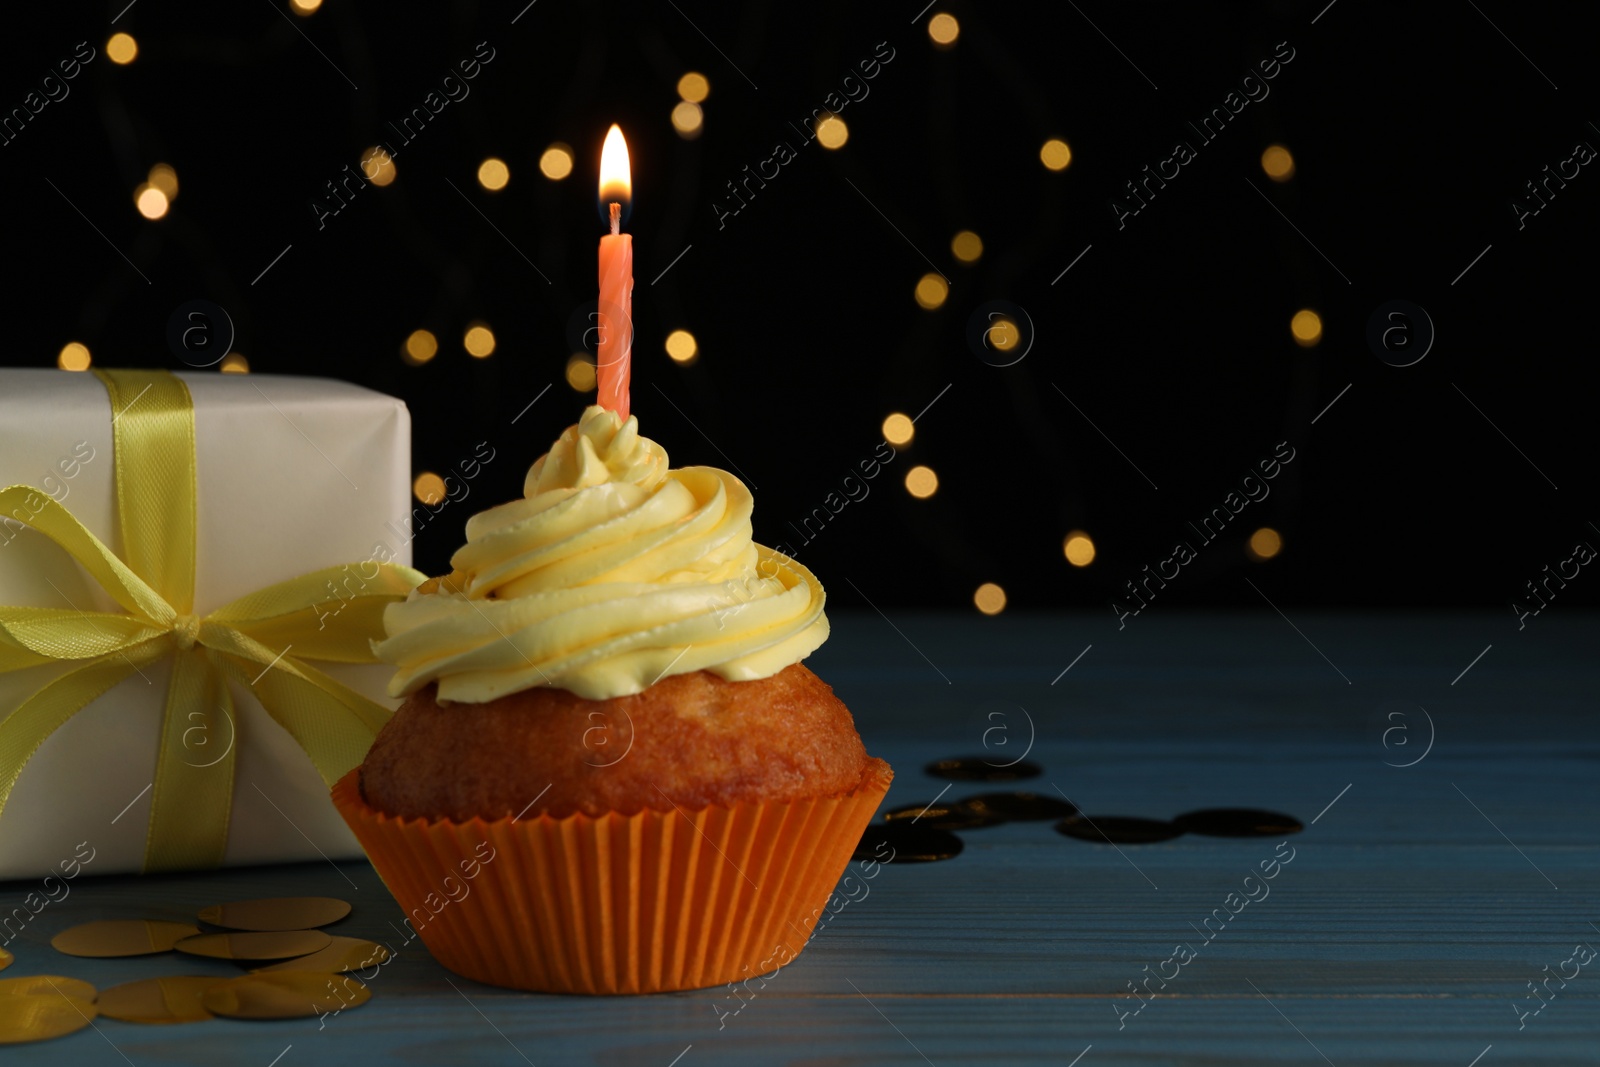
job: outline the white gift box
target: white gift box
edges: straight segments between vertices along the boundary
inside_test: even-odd
[[[266,586],[322,568],[376,559],[410,564],[410,417],[403,401],[347,383],[323,379],[182,372],[195,412],[197,515],[194,612],[200,616]],[[137,872],[142,864],[170,665],[164,658],[125,679],[68,720],[43,743],[23,770],[0,818],[0,879],[39,878],[92,851],[85,874]],[[56,499],[113,551],[121,552],[115,493],[112,411],[106,387],[91,374],[0,368],[0,486],[27,484]],[[219,726],[220,737],[195,737],[195,753],[208,759],[234,744],[237,758],[224,866],[359,857],[362,851],[329,800],[329,790],[305,753],[242,686],[229,681],[236,711],[232,730]],[[0,517],[0,605],[122,611],[65,551],[37,532]],[[388,709],[397,704],[384,693],[391,667],[311,662],[313,666]],[[67,667],[52,663],[0,675],[0,730],[5,716]]]

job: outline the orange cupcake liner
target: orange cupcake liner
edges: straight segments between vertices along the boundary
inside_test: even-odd
[[[403,819],[385,814],[364,802],[356,769],[338,781],[331,798],[427,948],[444,967],[474,981],[531,991],[594,994],[635,994],[708,987],[772,971],[797,956],[893,779],[888,764],[872,759],[861,785],[849,794],[782,802],[747,802],[701,809],[493,820]]]

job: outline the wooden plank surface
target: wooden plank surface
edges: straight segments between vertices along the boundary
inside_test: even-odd
[[[1519,633],[1512,617],[1292,613],[1294,624],[1268,613],[1146,616],[1119,631],[1112,616],[842,616],[814,665],[852,705],[870,749],[897,767],[888,805],[930,800],[947,784],[921,772],[932,758],[988,752],[998,762],[1028,752],[1047,772],[1025,787],[1060,790],[1089,813],[1167,817],[1202,806],[1252,806],[1285,811],[1309,825],[1289,839],[1194,838],[1116,848],[1060,837],[1044,822],[965,831],[966,852],[948,863],[885,866],[803,953],[742,1006],[724,989],[630,999],[523,995],[455,978],[394,933],[401,913],[368,865],[320,863],[157,878],[81,878],[10,944],[18,959],[3,977],[52,972],[106,985],[158,974],[237,973],[227,964],[171,957],[97,961],[62,957],[47,946],[54,932],[93,918],[190,916],[207,903],[253,896],[315,894],[352,899],[356,910],[336,931],[388,941],[399,954],[373,978],[371,1003],[325,1020],[148,1028],[101,1019],[97,1029],[0,1054],[16,1064],[319,1064],[323,1063],[712,1065],[937,1064],[1250,1064],[1564,1064],[1594,1061],[1600,1036],[1600,958],[1586,967],[1531,1017],[1528,985],[1558,970],[1579,942],[1600,947],[1600,903],[1596,619],[1553,616]],[[1225,904],[1283,839],[1294,852],[1260,898],[1230,913]],[[1128,985],[1177,970],[1157,996],[1134,999]],[[1197,930],[1217,908],[1232,916],[1209,941]],[[32,887],[6,883],[0,901],[9,909]],[[956,782],[946,800],[998,787]],[[1181,942],[1195,953],[1181,968],[1167,962]]]

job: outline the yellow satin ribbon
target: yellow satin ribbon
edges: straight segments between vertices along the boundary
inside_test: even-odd
[[[172,660],[145,850],[145,871],[220,866],[226,843],[232,798],[237,726],[227,679],[232,678],[254,695],[273,719],[298,742],[329,786],[362,760],[389,711],[303,662],[307,659],[352,663],[375,663],[369,639],[383,634],[382,610],[424,579],[411,568],[373,561],[315,571],[249,594],[201,618],[192,615],[196,527],[195,448],[193,405],[184,382],[166,372],[96,371],[111,397],[121,558],[91,533],[67,509],[29,485],[0,488],[0,513],[24,522],[66,550],[125,612],[114,613],[40,607],[0,607],[0,674],[50,663],[73,664],[0,719],[0,813],[29,759],[58,727],[113,686],[166,658]],[[228,750],[214,761],[205,758],[223,736],[229,738]]]

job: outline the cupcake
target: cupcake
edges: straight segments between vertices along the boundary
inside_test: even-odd
[[[334,800],[425,944],[444,966],[474,980],[526,990],[591,993],[640,993],[711,986],[773,971],[797,955],[890,783],[890,767],[867,755],[847,707],[802,662],[828,635],[823,588],[805,566],[752,540],[752,496],[739,478],[711,467],[670,468],[665,450],[639,433],[637,420],[594,405],[528,471],[523,498],[471,517],[450,572],[386,609],[378,656],[397,667],[390,693],[406,698],[364,759],[334,790]]]

